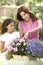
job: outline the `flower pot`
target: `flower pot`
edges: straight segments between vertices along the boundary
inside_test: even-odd
[[[43,65],[43,64],[40,59],[35,60],[31,60],[26,56],[14,55],[13,54],[13,59],[10,60],[9,65]]]
[[[11,59],[9,65],[29,65],[29,61],[28,57],[24,56],[17,55],[13,55],[13,59]]]

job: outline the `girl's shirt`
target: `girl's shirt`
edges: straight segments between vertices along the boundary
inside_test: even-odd
[[[12,40],[20,37],[19,32],[14,32],[10,34],[6,32],[7,33],[4,33],[1,37],[0,35],[0,40],[1,40],[5,42],[5,48],[11,41],[12,43]]]
[[[10,42],[11,44],[12,40],[13,40],[20,37],[20,36],[19,32],[14,32],[10,34],[6,32],[5,34],[4,32],[4,34],[0,36],[0,40],[3,41],[4,41],[5,45],[4,43],[4,47],[7,47]],[[7,59],[5,58],[7,51],[6,51],[2,53],[0,53],[0,57],[3,59]]]
[[[21,21],[19,24],[19,29],[23,30],[23,35],[28,31],[32,30],[33,29],[38,26],[38,22],[40,22],[40,20],[35,20],[37,21],[30,23],[32,24],[26,24],[26,22],[25,21]],[[29,33],[28,39],[39,38],[39,32],[35,32],[30,34]]]

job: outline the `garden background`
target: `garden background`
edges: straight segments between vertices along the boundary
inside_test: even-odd
[[[42,22],[43,25],[43,0],[0,0],[0,31],[1,33],[1,25],[4,19],[12,17],[10,18],[13,18],[16,22],[17,27],[16,25],[16,31],[18,31],[18,22],[19,22],[16,17],[17,11],[18,8],[23,5],[26,6],[28,6],[26,7],[32,10],[32,11],[36,16],[41,18]],[[40,33],[40,39],[43,45],[43,26],[42,29]],[[0,58],[0,63],[2,63],[1,60]],[[43,62],[43,60],[41,58],[42,62]],[[1,35],[2,34],[0,34],[0,35]]]

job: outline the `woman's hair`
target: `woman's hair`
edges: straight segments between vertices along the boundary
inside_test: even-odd
[[[21,21],[23,20],[21,16],[20,15],[21,11],[22,11],[29,14],[33,22],[37,20],[38,18],[29,10],[24,6],[20,6],[22,7],[18,8],[17,14],[17,18],[20,22]]]
[[[3,24],[2,22],[1,30],[1,34],[5,34],[3,33],[7,32],[7,30],[6,26],[7,26],[12,22],[14,22],[15,25],[15,21],[14,20],[9,18],[9,19],[4,20]]]

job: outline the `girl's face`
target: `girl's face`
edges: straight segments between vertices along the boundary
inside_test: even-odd
[[[12,22],[5,28],[7,28],[7,32],[12,33],[14,31],[15,27],[15,26],[14,22]]]
[[[30,15],[29,14],[22,11],[21,10],[20,15],[22,18],[22,19],[26,21],[26,22],[29,21]]]

